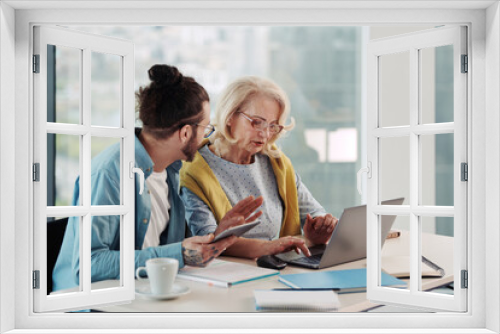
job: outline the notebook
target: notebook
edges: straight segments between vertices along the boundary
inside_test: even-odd
[[[389,274],[396,277],[402,278],[406,278],[410,277],[410,260],[409,256],[389,256],[381,258],[381,266],[384,271]],[[421,271],[422,277],[443,277],[445,273],[444,269],[443,269],[433,262],[426,258],[427,257],[422,256]]]
[[[177,278],[182,279],[203,282],[213,286],[228,287],[250,281],[272,276],[280,274],[278,270],[264,268],[233,262],[215,259],[207,267],[202,268],[186,266],[178,271]]]
[[[279,281],[295,289],[333,289],[340,293],[361,292],[366,291],[367,280],[366,275],[366,268],[357,269],[337,270],[316,272],[293,274],[279,275]],[[381,272],[382,286],[399,288],[406,287],[406,282],[403,281],[386,273]]]
[[[315,290],[317,291],[305,290],[275,289],[273,290],[254,290],[254,295],[256,307],[256,310],[261,311],[330,311],[337,311],[340,306],[340,303],[336,292],[332,290]]]
[[[361,259],[366,258],[366,205],[365,205],[345,209],[327,245],[318,245],[310,248],[312,256],[308,257],[302,254],[298,254],[294,251],[278,254],[275,256],[283,261],[295,265],[315,269],[327,268],[336,265]],[[385,243],[386,237],[394,222],[396,216],[382,216],[381,241],[381,246]],[[383,201],[381,205],[402,205],[404,198]]]

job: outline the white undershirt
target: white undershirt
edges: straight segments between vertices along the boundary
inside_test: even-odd
[[[149,225],[147,230],[142,248],[155,247],[159,245],[160,241],[160,236],[167,226],[168,225],[170,204],[168,200],[168,186],[166,181],[167,177],[167,173],[165,169],[161,172],[153,172],[146,180],[146,184],[150,192],[151,198],[151,216]]]

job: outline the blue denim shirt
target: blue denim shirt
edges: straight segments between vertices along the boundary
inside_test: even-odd
[[[177,161],[167,167],[167,183],[169,188],[170,218],[167,227],[160,237],[160,246],[141,249],[150,220],[151,210],[151,197],[145,183],[143,195],[139,195],[139,177],[135,177],[135,268],[145,265],[146,260],[156,257],[170,257],[178,259],[180,268],[184,266],[181,243],[190,233],[185,221],[185,207],[179,195],[179,171],[182,165],[181,161]],[[91,282],[109,279],[118,279],[120,274],[120,216],[92,216],[91,247]],[[91,173],[92,205],[120,205],[120,145],[116,144],[107,149],[93,159]],[[79,285],[79,217],[70,217],[65,234],[60,253],[53,271],[53,291],[75,287]],[[139,128],[136,132],[135,145],[135,166],[141,168],[147,178],[153,173],[153,162],[137,136]],[[75,184],[72,205],[79,205],[79,178]]]

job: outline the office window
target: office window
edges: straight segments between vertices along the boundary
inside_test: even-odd
[[[366,143],[362,139],[362,62],[368,28],[358,27],[168,27],[76,27],[72,28],[135,41],[136,58],[135,89],[148,84],[147,69],[154,63],[174,64],[185,74],[194,76],[209,92],[213,109],[220,92],[229,82],[242,75],[261,75],[273,79],[286,90],[291,99],[292,115],[297,121],[297,127],[279,142],[310,190],[328,211],[339,217],[343,208],[363,203],[355,188],[357,170],[361,167],[361,157],[366,154]],[[453,111],[453,91],[449,92],[450,83],[449,57],[438,57],[438,51],[450,52],[446,47],[424,52],[426,57],[432,58],[431,67],[422,72],[430,97],[424,96],[423,103],[431,107],[423,109],[422,122],[448,122],[441,109]],[[113,107],[119,89],[113,80],[120,64],[108,55],[92,54],[92,77],[96,80],[92,92],[92,122],[112,127],[120,124]],[[424,199],[429,205],[450,202],[449,197],[453,198],[453,188],[445,192],[438,182],[448,181],[453,172],[449,167],[450,138],[446,135],[436,135],[422,141],[425,177],[429,179]],[[409,61],[409,53],[385,56],[380,65],[390,74],[382,76],[386,83],[382,82],[380,124],[385,127],[409,124],[409,111],[405,105],[407,98],[393,99],[395,86],[403,96],[409,91],[408,74],[390,69],[395,63]],[[409,141],[391,137],[381,139],[381,151],[395,156],[382,161],[399,161],[382,167],[382,200],[409,196]],[[78,85],[71,82],[71,62],[60,56],[64,48],[53,49],[55,72],[64,74],[54,87],[54,117],[68,118],[70,108],[68,86],[78,89]],[[453,221],[446,217],[434,217],[423,224],[425,232],[453,234]],[[67,160],[78,166],[78,155],[68,150],[56,155],[52,174],[57,181],[57,167]],[[71,194],[74,184],[69,181],[59,187],[57,183],[46,190],[53,193],[52,198],[66,197],[68,203],[71,197],[59,194]],[[398,216],[395,223],[398,228],[410,230],[408,217]],[[105,140],[92,140],[92,153],[107,145]],[[391,30],[393,35],[399,32],[397,27]],[[436,159],[449,168],[442,168]],[[450,146],[453,152],[453,135]],[[76,178],[65,174],[66,179]]]
[[[158,62],[174,64],[187,74],[196,77],[210,92],[214,105],[220,91],[232,80],[242,75],[257,74],[272,78],[287,90],[292,102],[293,114],[297,121],[297,128],[282,140],[283,148],[292,160],[297,170],[318,200],[331,212],[338,216],[343,208],[359,204],[361,199],[355,191],[354,179],[367,144],[360,140],[362,130],[361,117],[361,61],[364,50],[363,27],[238,27],[243,34],[237,34],[223,27],[212,27],[215,33],[196,27],[185,27],[158,39],[173,45],[181,45],[178,51],[175,47],[166,48],[176,56],[171,60],[154,60],[151,56],[163,51],[143,53],[149,64]],[[58,206],[59,191],[57,181],[58,156],[73,162],[73,167],[82,164],[79,160],[89,158],[85,135],[80,138],[82,130],[70,131],[52,123],[79,124],[91,121],[90,128],[95,134],[90,139],[90,158],[113,144],[121,144],[114,135],[104,135],[103,127],[112,133],[133,115],[120,113],[121,84],[115,80],[120,77],[120,58],[101,52],[93,52],[86,57],[81,55],[81,50],[51,44],[47,48],[47,67],[52,67],[51,75],[47,75],[47,85],[54,88],[46,93],[52,103],[47,103],[48,141],[53,144],[46,150],[53,159],[52,172],[47,169],[55,184],[47,188],[47,206]],[[409,89],[408,76],[404,72],[390,71],[381,77],[388,82],[381,81],[381,103],[380,124],[384,127],[409,125],[410,114],[403,99],[393,101],[394,92],[386,93],[386,88],[396,87],[405,95]],[[409,194],[409,173],[400,175],[399,181],[393,178],[403,169],[397,164],[381,168],[386,176],[381,178],[382,200]],[[408,153],[409,142],[390,137],[381,139],[381,151],[394,155],[399,164]],[[58,144],[65,146],[73,140],[57,138],[64,133],[76,135],[73,147],[58,154],[51,153]],[[380,62],[381,68],[409,60],[409,54],[404,53]],[[92,215],[83,212],[79,223],[83,232],[94,215],[113,215],[101,210]],[[236,59],[242,59],[241,63],[232,64],[228,59],[221,59],[221,49]],[[98,31],[103,35],[123,34],[124,28],[107,28],[111,31]],[[429,232],[435,233],[435,220],[450,218],[445,216],[423,224]],[[255,46],[252,48],[234,48],[235,40]],[[170,27],[137,27],[132,30],[153,29],[163,32]],[[60,211],[50,211],[48,223],[60,216]],[[90,92],[80,94],[89,89],[84,78],[89,71],[91,80]],[[79,66],[78,62],[90,58],[92,67]],[[193,49],[198,48],[206,57],[194,57]],[[319,42],[329,38],[333,44],[326,48]],[[329,59],[342,64],[342,71],[331,65]],[[275,46],[263,53],[257,45]],[[421,121],[432,121],[426,109]],[[349,204],[338,204],[337,197],[348,203],[349,197],[354,200]],[[66,193],[70,193],[72,182],[66,182]],[[433,173],[436,166],[431,161],[429,170]],[[136,83],[136,88],[148,83],[147,77],[145,82]],[[435,76],[434,66],[427,72]],[[431,140],[431,152],[435,151],[433,144],[436,140]],[[402,216],[396,220],[403,223],[406,218]],[[89,251],[82,246],[81,255]],[[123,232],[128,224],[121,222]],[[395,190],[394,194],[387,192],[386,188]],[[122,197],[131,194],[123,191]],[[429,94],[435,96],[435,89]],[[80,147],[84,153],[77,153]],[[220,60],[214,68],[215,60]],[[320,71],[324,67],[330,71]]]

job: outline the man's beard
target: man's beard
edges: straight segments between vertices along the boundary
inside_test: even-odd
[[[185,161],[189,162],[193,161],[195,155],[198,149],[198,144],[196,135],[193,135],[189,141],[185,146],[181,149],[186,158],[185,157]]]

